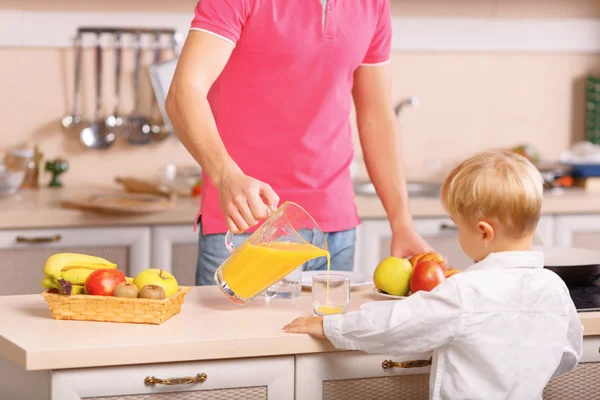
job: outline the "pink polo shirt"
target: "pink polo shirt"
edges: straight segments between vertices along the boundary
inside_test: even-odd
[[[199,0],[190,29],[204,31],[222,38],[235,46],[228,63],[207,95],[222,139],[229,154],[246,174],[270,184],[283,201],[293,201],[305,208],[326,233],[353,228],[359,223],[349,167],[354,155],[349,117],[351,112],[353,73],[362,65],[371,66],[388,62],[391,49],[391,18],[388,0],[327,0],[291,0]],[[204,175],[201,208],[204,234],[225,233],[227,229],[219,204],[218,191]]]

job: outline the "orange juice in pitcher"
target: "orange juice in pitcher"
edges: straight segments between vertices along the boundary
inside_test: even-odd
[[[226,245],[232,255],[215,272],[215,281],[227,297],[236,304],[246,304],[258,295],[283,279],[306,262],[312,259],[320,257],[327,257],[329,270],[329,254],[325,236],[310,215],[303,209],[294,203],[286,202],[254,232],[243,245],[236,249],[231,242],[232,235],[230,231],[226,236]]]

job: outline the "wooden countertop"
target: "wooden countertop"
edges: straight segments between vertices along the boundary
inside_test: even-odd
[[[328,342],[314,339],[306,335],[286,334],[280,329],[296,317],[311,314],[311,293],[304,292],[302,296],[293,300],[276,300],[268,304],[261,296],[243,308],[229,302],[215,286],[209,287],[194,287],[186,297],[181,313],[160,325],[147,325],[74,321],[61,321],[53,319],[41,295],[8,296],[0,297],[0,356],[7,358],[27,370],[40,370],[200,360],[300,354],[336,351]],[[353,290],[350,310],[357,310],[362,303],[385,299],[371,292],[371,286]],[[600,335],[600,313],[580,313],[585,329],[585,335]]]
[[[105,193],[116,190],[114,187],[88,187],[86,188],[77,188],[26,190],[12,197],[0,198],[0,229],[30,229],[109,226],[192,224],[199,207],[199,198],[179,198],[172,209],[164,212],[139,216],[108,216],[60,208],[61,199],[93,193]],[[549,214],[600,213],[600,193],[589,193],[574,189],[561,193],[546,193],[543,205],[543,213]],[[414,218],[445,217],[446,214],[437,198],[412,198],[409,205]],[[362,219],[378,219],[387,217],[378,197],[356,196],[357,211]]]

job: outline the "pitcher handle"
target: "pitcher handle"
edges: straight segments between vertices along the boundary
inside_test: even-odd
[[[225,245],[230,254],[233,254],[236,248],[235,247],[232,240],[233,238],[233,233],[229,230],[228,230],[225,236]],[[273,213],[269,207],[266,207],[267,213],[267,218],[265,219],[268,219],[271,215]]]
[[[228,230],[225,236],[225,245],[227,249],[232,255],[235,250],[235,247],[232,241],[233,235],[233,233],[232,232]]]

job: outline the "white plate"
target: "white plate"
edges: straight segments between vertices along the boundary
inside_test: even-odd
[[[354,288],[373,284],[372,277],[358,272],[343,271],[331,270],[332,275],[333,274],[349,276],[350,280],[351,288]],[[313,275],[318,274],[325,274],[328,272],[325,270],[323,271],[302,271],[302,287],[305,289],[312,289],[312,279]]]
[[[383,297],[385,297],[393,299],[402,299],[409,298],[406,296],[397,296],[385,293],[381,291],[378,288],[374,287],[373,290],[374,293]]]

